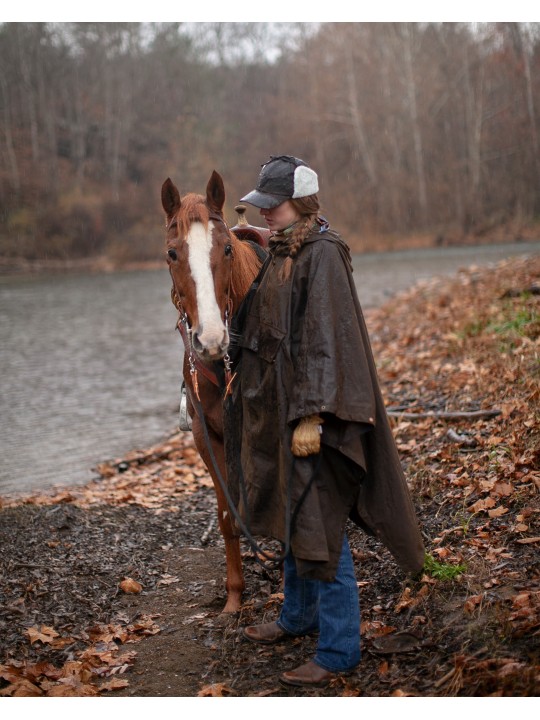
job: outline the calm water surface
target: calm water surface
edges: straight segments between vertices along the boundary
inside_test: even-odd
[[[170,303],[168,271],[162,270],[121,274],[20,277],[0,277],[0,458],[0,495],[47,488],[53,485],[83,484],[97,474],[92,470],[98,463],[162,440],[176,425],[183,347],[178,333],[174,331],[176,312]],[[421,279],[450,274],[467,265],[487,265],[513,255],[540,254],[540,242],[515,245],[411,251],[388,254],[370,254],[354,256],[355,278],[363,308],[373,307]]]

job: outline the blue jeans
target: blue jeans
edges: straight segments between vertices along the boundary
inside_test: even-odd
[[[314,662],[324,669],[333,672],[344,672],[354,669],[360,661],[360,612],[358,591],[353,562],[348,542],[345,535],[335,579],[333,582],[303,579],[297,576],[295,559],[290,552],[284,562],[284,601],[277,625],[292,635],[304,635],[320,630]]]

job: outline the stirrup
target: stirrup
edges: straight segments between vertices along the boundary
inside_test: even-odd
[[[182,381],[180,391],[179,419],[179,429],[182,431],[190,431],[192,428],[192,421],[187,410],[187,393],[184,379]]]

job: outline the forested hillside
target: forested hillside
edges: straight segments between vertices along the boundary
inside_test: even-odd
[[[399,247],[414,237],[417,243],[437,245],[498,236],[509,240],[528,236],[540,216],[540,24],[374,23],[299,24],[243,23],[5,23],[0,26],[0,257],[34,260],[106,256],[116,263],[159,258],[163,241],[160,186],[168,175],[185,191],[202,191],[213,168],[224,176],[228,198],[227,218],[234,223],[234,204],[252,187],[260,165],[272,154],[291,153],[316,166],[321,176],[321,199],[336,228],[344,232],[354,250]]]

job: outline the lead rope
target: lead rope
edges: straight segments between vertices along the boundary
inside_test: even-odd
[[[282,554],[277,557],[263,549],[257,542],[246,524],[240,515],[231,496],[227,485],[220,471],[211,443],[201,403],[198,398],[193,404],[199,418],[207,447],[214,470],[230,511],[248,542],[254,554],[255,561],[265,570],[272,571],[279,569],[284,560],[290,552],[292,532],[301,506],[321,466],[322,453],[319,453],[315,468],[292,513],[292,484],[296,459],[294,458],[287,484],[285,530],[285,542],[281,542]],[[245,482],[240,462],[240,485],[247,514],[248,508]]]

